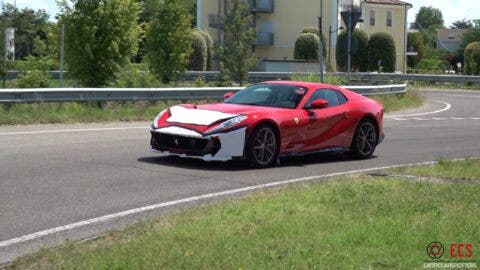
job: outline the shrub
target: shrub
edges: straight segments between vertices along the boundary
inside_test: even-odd
[[[318,28],[312,27],[305,27],[307,28],[303,28],[300,34],[314,34],[319,37],[319,32]],[[323,47],[323,56],[327,57],[326,56],[327,52],[327,48],[326,41],[327,41],[325,35],[323,35],[323,43],[322,41]],[[315,59],[316,60],[319,58]]]
[[[317,35],[310,33],[303,33],[305,34],[300,34],[297,38],[296,43],[295,41],[294,58],[297,60],[318,60],[319,58],[318,52],[319,46],[319,38]]]
[[[422,70],[443,70],[445,67],[445,62],[439,59],[431,58],[425,58],[427,59],[422,59],[417,65],[417,69]]]
[[[207,65],[206,69],[208,70],[212,70],[212,64],[214,53],[214,42],[211,36],[208,32],[200,30],[198,30],[200,34],[201,34],[205,41],[207,46]]]
[[[139,67],[131,64],[124,68],[117,74],[116,79],[112,85],[113,87],[124,88],[153,88],[162,86],[161,82],[152,74],[148,71],[141,70]]]
[[[374,71],[394,72],[396,67],[396,52],[395,43],[393,38],[390,34],[386,33],[376,33],[371,36],[368,47],[368,66],[369,70]]]
[[[194,31],[193,33],[192,31],[192,45],[191,43],[192,48],[189,60],[189,70],[196,71],[205,71],[207,66],[207,54],[208,54],[206,41],[203,37],[198,31]]]
[[[408,56],[407,58],[407,62],[408,66],[412,68],[416,67],[419,62],[423,59],[426,50],[425,45],[424,36],[420,33],[408,33],[408,42],[407,47],[409,52],[410,51],[416,52],[419,54],[416,56]]]
[[[21,88],[46,88],[50,87],[50,83],[49,76],[43,71],[38,70],[34,70],[32,71],[28,71],[23,73],[16,81],[16,87]]]
[[[367,71],[368,67],[368,47],[369,39],[367,34],[363,31],[359,29],[355,29],[353,33],[353,38],[358,41],[358,49],[354,52],[352,52],[352,70],[358,70],[362,72]],[[348,53],[345,43],[347,42],[348,36],[347,32],[343,31],[339,36],[338,39],[336,51],[336,56],[337,66],[339,70],[347,71]]]
[[[468,45],[465,50],[465,57],[464,55],[465,63],[465,74],[470,75],[480,75],[480,42],[473,42]]]

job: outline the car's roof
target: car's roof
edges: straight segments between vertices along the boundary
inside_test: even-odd
[[[261,82],[263,83],[272,84],[276,84],[293,85],[308,88],[310,89],[315,88],[332,88],[332,87],[336,89],[338,86],[328,84],[316,83],[310,82],[290,81],[281,80],[277,80],[275,81],[271,81]]]

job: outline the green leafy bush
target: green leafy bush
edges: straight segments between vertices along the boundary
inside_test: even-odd
[[[389,34],[380,32],[372,35],[369,41],[368,50],[368,67],[370,71],[394,72],[396,67],[396,50],[395,43],[393,37]]]
[[[48,75],[43,71],[39,70],[35,70],[31,71],[28,71],[23,73],[16,81],[15,85],[19,88],[46,88],[50,87],[50,79]]]
[[[189,59],[189,70],[196,71],[205,71],[207,66],[208,49],[207,46],[206,42],[203,36],[198,31],[194,31],[193,33],[192,31],[192,40],[191,38],[192,44],[191,43],[192,48],[191,53]]]
[[[150,88],[161,87],[162,83],[152,74],[149,71],[141,70],[141,68],[132,64],[130,64],[118,73],[116,79],[112,85],[113,87],[126,88]]]
[[[208,32],[201,30],[199,30],[197,31],[201,34],[205,41],[207,46],[207,70],[212,70],[212,63],[214,55],[214,42],[211,36]]]
[[[443,70],[445,67],[445,61],[439,60],[441,59],[431,58],[425,58],[427,59],[423,59],[416,65],[417,69],[422,70],[431,70],[429,71],[438,70]]]
[[[305,34],[300,34],[297,38],[296,43],[295,41],[294,58],[297,60],[318,60],[319,58],[318,52],[319,46],[319,38],[316,34],[308,33],[303,33]]]
[[[408,42],[407,47],[409,51],[417,52],[417,56],[408,56],[407,58],[407,62],[408,66],[412,68],[416,67],[418,63],[422,60],[426,51],[425,44],[425,42],[423,34],[419,33],[408,33]]]
[[[470,75],[480,75],[480,42],[473,42],[466,47],[465,52],[465,74]]]
[[[362,72],[367,71],[368,67],[368,49],[369,39],[367,34],[363,31],[359,29],[355,29],[353,33],[353,38],[358,41],[358,47],[356,51],[352,53],[352,70],[358,70]],[[348,39],[347,31],[343,31],[338,38],[336,49],[336,56],[337,66],[339,70],[343,71],[347,71],[348,53],[347,49],[345,45]]]

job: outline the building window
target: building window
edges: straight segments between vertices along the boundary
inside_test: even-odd
[[[392,13],[391,11],[387,11],[386,22],[386,26],[388,27],[392,27]]]
[[[375,26],[375,10],[370,10],[370,26]]]

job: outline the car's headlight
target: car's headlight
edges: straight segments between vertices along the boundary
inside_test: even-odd
[[[220,124],[206,131],[206,133],[212,133],[220,131],[234,127],[239,124],[246,120],[249,117],[242,115],[240,115],[223,122]]]
[[[158,122],[161,117],[166,113],[168,109],[164,109],[166,110],[161,111],[158,115],[153,121],[151,125],[151,129],[153,130],[157,128],[158,128]]]

